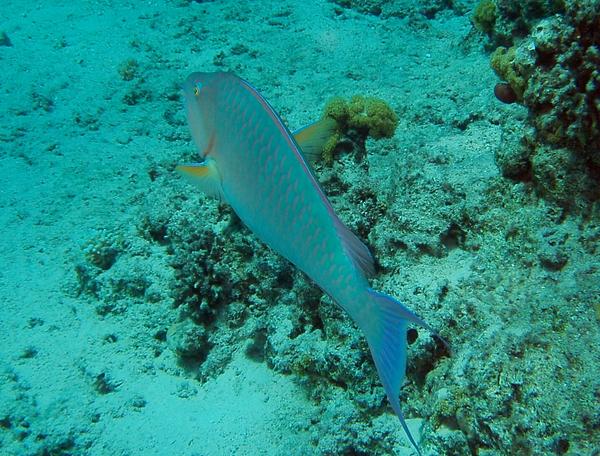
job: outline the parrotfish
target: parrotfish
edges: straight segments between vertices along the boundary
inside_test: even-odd
[[[203,191],[228,203],[257,237],[300,269],[349,314],[365,335],[378,373],[389,401],[411,443],[419,454],[419,449],[405,422],[400,405],[399,396],[406,369],[406,334],[408,322],[430,329],[426,323],[396,299],[370,288],[367,277],[374,275],[374,261],[367,247],[339,219],[311,170],[306,154],[313,154],[331,131],[331,119],[319,121],[292,134],[277,113],[252,85],[231,73],[196,73],[190,74],[183,86],[184,101],[192,137],[202,158],[200,163],[181,165],[176,169],[199,186]]]

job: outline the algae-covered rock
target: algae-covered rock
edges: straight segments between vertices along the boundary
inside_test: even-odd
[[[585,193],[586,189],[593,185],[585,171],[586,167],[585,163],[569,149],[563,148],[556,148],[549,146],[539,146],[532,158],[533,179],[540,193],[545,197],[563,206],[567,207],[576,202],[576,197]]]
[[[518,101],[522,101],[524,92],[527,86],[528,78],[535,63],[535,59],[530,57],[527,61],[522,58],[517,59],[517,47],[514,46],[509,48],[499,47],[492,53],[490,63],[492,68],[500,78],[508,83],[514,92]]]
[[[541,247],[539,253],[539,258],[541,266],[547,270],[552,271],[559,271],[565,267],[569,259],[569,253],[565,245],[565,240],[551,230],[547,230],[542,235]]]
[[[510,47],[517,41],[527,35],[540,19],[564,12],[564,0],[527,0],[518,2],[513,0],[481,0],[474,8],[471,18],[476,28],[486,34],[490,40],[490,44],[495,47],[500,46]]]
[[[549,57],[566,51],[571,41],[567,38],[573,34],[573,27],[563,16],[557,15],[552,17],[542,19],[532,28],[530,36],[536,52],[542,61],[547,56]]]
[[[538,194],[564,207],[584,208],[600,197],[600,68],[600,35],[594,31],[600,29],[600,0],[568,1],[542,1],[512,2],[494,0],[498,17],[492,32],[485,31],[496,44],[510,43],[510,47],[499,46],[491,55],[491,66],[501,79],[508,83],[517,100],[530,111],[526,122],[533,127],[534,136],[521,142],[529,144],[521,150],[513,144],[502,144],[496,155],[496,161],[506,177],[522,179],[528,163],[531,164],[531,176]]]
[[[473,12],[471,19],[473,23],[477,29],[488,34],[492,32],[496,21],[496,5],[493,0],[483,0],[478,3]]]
[[[209,347],[207,341],[206,331],[204,327],[196,324],[189,319],[185,319],[171,325],[166,335],[169,348],[182,358],[192,358],[201,359],[205,358]]]
[[[523,136],[521,131],[507,131],[501,143],[496,149],[494,153],[495,163],[501,171],[503,176],[511,179],[525,181],[531,180],[531,156],[533,148]]]

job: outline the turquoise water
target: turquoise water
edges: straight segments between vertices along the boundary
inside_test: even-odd
[[[0,161],[1,251],[0,286],[0,455],[379,455],[415,454],[385,397],[362,333],[340,309],[300,272],[256,239],[227,205],[201,195],[174,172],[176,164],[198,161],[182,105],[180,86],[191,71],[232,71],[254,84],[293,131],[318,119],[330,98],[358,95],[383,99],[399,117],[394,136],[376,140],[355,129],[344,131],[331,158],[315,162],[313,171],[342,221],[370,247],[378,267],[370,285],[403,301],[441,335],[451,349],[421,327],[408,330],[408,364],[400,405],[423,455],[596,454],[600,445],[600,295],[597,125],[592,122],[600,82],[588,66],[596,65],[598,1],[568,2],[565,10],[528,2],[495,1],[494,25],[473,26],[476,1],[309,2],[110,2],[8,1],[0,5]],[[499,45],[519,51],[501,72],[489,67],[492,53]],[[501,103],[493,87],[504,79],[518,95],[517,103]],[[540,100],[550,90],[552,106]]]

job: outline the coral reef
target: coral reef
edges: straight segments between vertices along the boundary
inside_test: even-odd
[[[474,8],[471,19],[477,29],[487,34],[490,39],[490,45],[496,47],[501,46],[510,47],[517,41],[527,36],[540,19],[564,13],[566,1],[560,0],[527,0],[518,2],[511,0],[481,0]]]
[[[533,127],[518,141],[504,142],[497,151],[497,162],[505,177],[530,180],[540,195],[567,209],[581,210],[600,197],[600,32],[600,0],[510,2],[483,0],[473,15],[474,25],[489,36],[491,43],[500,44],[491,55],[491,66],[501,79],[505,81],[514,93],[516,101],[529,109],[528,123]],[[489,15],[494,10],[493,26]]]
[[[490,63],[492,68],[511,88],[515,95],[517,100],[522,102],[523,98],[523,94],[527,86],[526,71],[520,64],[520,60],[517,59],[515,54],[517,49],[515,47],[507,48],[501,46],[496,49],[491,56]]]
[[[163,302],[169,302],[170,316],[164,316],[164,328],[155,335],[156,352],[161,353],[168,347],[175,356],[178,366],[164,367],[203,382],[220,374],[230,362],[233,353],[241,349],[249,359],[264,363],[277,372],[293,376],[325,418],[311,429],[311,440],[316,454],[354,453],[380,455],[393,454],[405,445],[397,420],[390,410],[370,357],[365,339],[345,313],[287,262],[256,240],[228,207],[196,194],[192,199],[180,199],[188,187],[182,181],[177,188],[168,187],[165,177],[172,173],[160,165],[152,169],[157,185],[147,196],[148,203],[135,230],[129,233],[126,242],[112,232],[102,231],[84,246],[84,262],[76,267],[82,292],[102,301],[103,317],[117,317],[137,300],[148,301],[147,292],[132,294],[123,290],[134,287],[146,264],[142,251],[154,259],[158,258],[173,275],[162,279],[150,273],[144,275],[148,287],[160,280],[164,288]],[[354,189],[355,176],[345,175],[342,180],[351,196],[348,211],[356,213],[354,205],[361,204],[365,213],[378,206],[374,194],[364,187]],[[418,376],[424,376],[435,362],[431,357],[435,346],[433,339],[422,337],[411,346],[422,360]],[[369,217],[356,216],[347,222],[369,232],[377,220],[381,207]],[[201,201],[203,223],[197,223],[199,212],[198,197]],[[368,132],[365,119],[354,121]]]
[[[332,0],[338,5],[343,8],[352,9],[364,14],[369,14],[384,17],[410,17],[415,19],[419,16],[429,19],[433,18],[439,13],[448,10],[454,11],[458,14],[464,13],[467,9],[468,0],[463,1],[459,0],[421,0],[417,1],[409,0]]]

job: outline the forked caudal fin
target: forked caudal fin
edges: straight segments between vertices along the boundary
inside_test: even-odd
[[[414,439],[406,423],[400,407],[399,395],[401,386],[404,379],[406,367],[406,332],[408,323],[414,323],[430,330],[428,325],[398,301],[387,295],[369,289],[368,296],[371,301],[369,305],[371,311],[369,315],[369,322],[361,327],[365,332],[370,350],[378,373],[389,401],[401,424],[409,440],[419,455],[421,455],[418,445]]]

